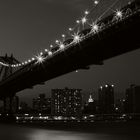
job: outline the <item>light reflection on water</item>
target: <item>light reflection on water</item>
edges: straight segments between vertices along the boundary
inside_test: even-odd
[[[0,125],[0,140],[93,140],[93,138],[91,134],[85,133],[76,132],[64,131],[49,130],[43,129],[33,128],[29,128],[17,126],[5,125]]]
[[[30,135],[30,139],[28,140],[91,140],[93,139],[91,135],[90,134],[82,133],[76,133],[61,131],[54,131],[42,130],[36,130],[38,131],[34,131],[34,133],[28,135]]]
[[[127,135],[113,134],[97,133],[85,133],[69,131],[51,130],[36,128],[31,128],[19,126],[7,125],[1,125],[0,123],[0,140],[133,140],[131,139],[138,140],[139,140],[140,136],[138,139],[136,137],[134,138],[134,135],[131,137]]]

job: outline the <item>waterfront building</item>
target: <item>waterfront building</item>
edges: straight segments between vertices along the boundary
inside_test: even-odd
[[[140,113],[140,86],[132,85],[127,89],[126,90],[126,113]]]
[[[112,114],[114,111],[114,85],[110,85],[106,84],[108,85],[102,86],[100,87],[98,91],[99,101],[99,112],[102,114]]]
[[[52,111],[52,115],[55,116],[73,117],[80,117],[82,114],[82,98],[81,89],[72,89],[66,88],[64,89],[52,89],[51,97],[52,101],[51,101],[52,103],[52,107],[51,105]]]
[[[51,114],[49,113],[51,113],[50,109],[51,111],[51,98],[46,98],[45,94],[39,94],[39,96],[38,97],[33,99],[33,110],[39,113]]]
[[[87,102],[85,103],[84,108],[84,112],[83,113],[88,115],[92,115],[96,113],[96,102],[92,95],[93,94],[90,94]]]

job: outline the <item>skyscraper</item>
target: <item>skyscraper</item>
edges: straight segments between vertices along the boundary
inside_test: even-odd
[[[126,113],[140,113],[140,86],[132,85],[131,84],[130,88],[126,89]]]
[[[120,113],[125,113],[125,106],[126,102],[125,104],[126,100],[124,99],[117,99],[115,105],[115,113],[117,113],[122,114]]]
[[[96,113],[96,103],[94,99],[91,94],[90,94],[87,102],[85,103],[84,108],[84,112],[82,113],[92,115]]]
[[[38,98],[34,98],[33,101],[33,110],[37,112],[48,114],[50,112],[51,114],[50,109],[51,111],[51,98],[47,98],[46,99],[45,94],[39,94]]]
[[[114,112],[114,85],[110,85],[106,84],[108,85],[102,86],[100,87],[98,91],[99,99],[99,112],[103,114],[110,114]]]
[[[82,112],[82,98],[81,89],[70,89],[67,88],[63,89],[52,89],[52,98],[51,96],[52,102],[52,115],[57,116],[61,116],[72,117],[72,116],[76,117],[80,117]]]

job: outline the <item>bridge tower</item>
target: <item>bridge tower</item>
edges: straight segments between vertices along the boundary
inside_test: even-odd
[[[10,66],[8,66],[0,65],[0,81],[4,80],[6,78],[14,72],[14,68],[13,68]],[[2,62],[2,63],[10,65],[19,63],[19,61],[14,58],[12,53],[10,57],[7,56],[7,54],[3,57],[4,56],[0,56],[0,62]]]
[[[12,67],[11,66],[11,65],[21,63],[16,59],[14,57],[12,53],[11,56],[8,56],[7,54],[4,56],[0,56],[0,63],[1,61],[0,68],[0,82],[4,81],[4,80],[16,71],[18,69],[16,69]],[[11,92],[9,93],[11,94],[5,93],[6,96],[1,99],[3,102],[3,113],[6,114],[12,114],[13,110],[13,107],[12,107],[14,99],[15,99],[15,93],[11,93],[13,91],[8,91]],[[7,65],[2,65],[2,64],[6,64]],[[0,93],[2,92],[4,91],[0,91]],[[7,96],[8,95],[10,96]]]

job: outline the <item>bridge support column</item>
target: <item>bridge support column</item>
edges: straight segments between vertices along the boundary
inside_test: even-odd
[[[16,96],[12,96],[10,97],[6,97],[3,99],[4,113],[16,113],[18,110],[19,102],[19,98]]]
[[[6,111],[6,98],[4,98],[3,101],[3,113],[7,112]]]
[[[7,97],[3,98],[3,112],[4,120],[8,121],[12,121],[15,120],[15,115],[13,115],[17,112],[18,106],[18,99],[16,95],[15,97],[13,96],[9,97]]]
[[[8,97],[4,98],[3,102],[4,104],[4,114],[11,114],[12,112],[12,97]]]

